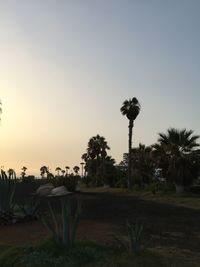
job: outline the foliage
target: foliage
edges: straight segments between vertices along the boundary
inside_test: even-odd
[[[82,155],[82,158],[85,162],[85,171],[88,176],[93,177],[94,177],[94,181],[93,181],[95,186],[101,185],[104,183],[104,179],[106,172],[105,168],[106,162],[110,157],[107,156],[107,150],[109,150],[110,149],[104,137],[99,135],[96,135],[89,139],[88,145],[87,148],[87,152]]]
[[[30,175],[26,176],[22,176],[21,180],[23,181],[21,182],[27,183],[31,183],[35,181],[35,176],[33,175]]]
[[[84,183],[86,187],[89,187],[94,179],[94,178],[88,175],[87,176],[83,176],[81,180],[82,183],[83,181],[83,185]]]
[[[176,185],[187,186],[192,184],[194,179],[197,178],[199,171],[199,163],[200,165],[199,156],[199,150],[194,149],[200,145],[196,142],[199,136],[193,134],[192,130],[187,131],[186,129],[181,130],[173,128],[167,129],[167,134],[159,133],[158,144],[153,145],[154,151],[153,151],[156,161],[158,167],[162,168],[164,174],[166,178],[169,183],[175,183]]]
[[[74,168],[73,169],[75,174],[78,175],[78,173],[80,169],[80,167],[78,166],[74,166]]]
[[[152,148],[148,146],[146,146],[140,143],[138,147],[132,149],[131,156],[132,158],[131,163],[131,167],[133,176],[133,184],[137,183],[142,187],[145,185],[149,184],[152,180],[153,175],[154,171],[154,162],[152,158]],[[139,177],[138,178],[140,179],[134,179],[135,178]]]
[[[127,222],[127,237],[121,238],[116,237],[116,239],[120,245],[126,249],[127,250],[136,255],[139,255],[141,252],[141,248],[142,248],[141,244],[143,233],[143,224],[138,221],[135,223],[133,223]]]
[[[78,184],[78,182],[80,178],[80,176],[76,175],[67,175],[63,176],[55,177],[54,181],[53,179],[53,184],[56,186],[64,186],[66,187],[68,191],[73,192],[75,192]]]
[[[103,246],[90,241],[83,241],[75,243],[72,247],[67,250],[60,247],[50,240],[48,240],[41,244],[34,247],[24,247],[12,248],[8,249],[0,255],[0,266],[3,267],[59,267],[70,267],[89,266],[89,264],[95,267],[97,263],[104,263],[114,255],[114,250],[109,247]]]
[[[14,204],[14,196],[16,185],[16,179],[12,179],[12,175],[8,175],[10,176],[8,178],[5,172],[6,171],[1,170],[0,181],[0,218],[3,224],[8,224],[12,223],[13,212]]]
[[[48,215],[45,214],[41,215],[41,219],[46,228],[51,232],[55,241],[58,245],[63,246],[67,248],[71,247],[73,245],[75,238],[76,231],[81,211],[81,207],[80,204],[81,203],[76,200],[74,204],[68,195],[67,197],[62,197],[59,199],[60,207],[61,211],[60,212],[55,209],[53,205],[54,204],[51,200],[47,200],[48,206]]]
[[[141,107],[139,101],[136,99],[138,98],[133,97],[132,99],[126,100],[124,101],[122,106],[120,110],[122,114],[122,115],[126,116],[129,121],[129,131],[128,150],[128,175],[127,184],[129,190],[131,187],[131,166],[132,156],[131,158],[132,142],[132,131],[134,124],[134,122],[138,115]]]
[[[40,202],[39,200],[34,198],[34,197],[29,196],[28,198],[24,198],[22,202],[18,205],[22,213],[24,214],[25,218],[24,217],[25,221],[27,219],[31,220],[32,219],[36,219],[38,217],[38,213],[40,204]]]

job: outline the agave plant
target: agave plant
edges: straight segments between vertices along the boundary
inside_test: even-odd
[[[115,236],[116,241],[123,247],[127,250],[136,255],[139,255],[141,252],[142,245],[141,244],[143,234],[143,230],[144,228],[142,223],[138,221],[135,223],[133,223],[127,222],[127,236],[119,237],[117,237]]]
[[[47,200],[48,206],[48,215],[46,214],[41,215],[41,219],[46,228],[49,230],[53,237],[56,243],[61,246],[68,248],[74,243],[77,227],[81,211],[81,207],[80,202],[79,203],[76,199],[76,203],[73,203],[71,199],[68,197],[60,197],[59,202],[60,209],[60,213],[56,211],[53,204],[55,204],[49,199]]]
[[[14,217],[13,213],[14,203],[14,196],[16,185],[16,178],[12,179],[12,178],[9,174],[9,178],[7,175],[5,171],[3,170],[1,170],[0,181],[0,219],[1,223],[6,224],[11,224]]]

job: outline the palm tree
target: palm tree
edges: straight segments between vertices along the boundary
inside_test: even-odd
[[[63,170],[59,167],[56,167],[55,171],[57,171],[57,175],[60,176],[60,171]]]
[[[49,167],[43,166],[40,168],[41,175],[43,179],[46,172],[47,175],[49,171],[48,168]]]
[[[83,162],[80,163],[81,167],[81,175],[83,178],[83,168],[85,163]]]
[[[21,168],[22,172],[21,171],[22,180],[26,175],[26,173],[27,167],[24,166]]]
[[[16,174],[14,170],[15,169],[11,169],[11,168],[7,171],[9,179],[16,178]]]
[[[73,171],[74,169],[74,171],[77,176],[80,169],[79,166],[74,166]]]
[[[107,152],[105,151],[110,149],[108,145],[107,146],[107,142],[104,137],[97,134],[97,135],[89,139],[88,146],[87,150],[88,154],[91,158],[91,159],[95,159],[95,158],[99,159],[100,155],[101,157],[104,152],[104,154]]]
[[[120,110],[122,114],[122,115],[126,116],[129,121],[129,125],[128,146],[128,151],[129,155],[128,160],[128,177],[127,184],[129,190],[131,186],[131,158],[132,140],[132,132],[134,124],[134,122],[138,115],[141,107],[139,101],[138,102],[137,98],[133,97],[132,99],[126,100],[124,101],[122,106]]]
[[[101,178],[103,181],[104,169],[99,167],[104,164],[103,163],[103,162],[107,154],[107,151],[105,151],[110,149],[105,138],[106,137],[101,136],[97,134],[97,135],[90,138],[88,143],[87,152],[82,155],[82,159],[85,161],[85,171],[87,171],[88,175],[93,177],[96,178],[96,185],[102,182],[98,179],[101,175]]]
[[[166,133],[168,134],[160,133],[159,134],[157,149],[160,145],[160,151],[164,151],[165,155],[165,161],[167,161],[167,169],[166,174],[169,181],[174,182],[177,192],[183,192],[185,187],[192,183],[192,181],[197,174],[196,172],[196,168],[197,154],[195,148],[199,147],[199,145],[196,141],[200,136],[196,135],[193,135],[193,131],[184,129],[181,130],[173,128],[169,128]]]
[[[151,181],[154,171],[154,164],[152,156],[152,147],[148,146],[146,146],[143,144],[139,143],[139,146],[135,148],[133,148],[131,152],[132,160],[132,173],[134,173],[134,177],[138,177],[138,181],[137,181],[140,186],[147,184]]]
[[[71,167],[67,166],[65,167],[66,171],[66,177],[68,174],[68,172],[70,168]]]

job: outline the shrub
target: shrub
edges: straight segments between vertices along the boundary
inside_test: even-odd
[[[71,175],[67,176],[60,176],[55,178],[53,182],[55,186],[64,186],[66,187],[68,191],[73,192],[75,192],[77,187],[78,183],[80,177],[78,176]]]
[[[121,237],[115,237],[115,238],[118,242],[119,245],[123,247],[127,250],[136,255],[139,255],[141,252],[141,248],[142,248],[141,244],[143,233],[143,224],[137,221],[138,222],[134,223],[127,222],[127,236]]]
[[[57,211],[53,208],[53,204],[54,204],[50,199],[50,197],[47,201],[48,205],[48,215],[45,214],[41,215],[41,219],[46,228],[48,229],[53,236],[54,239],[57,244],[68,248],[71,247],[74,242],[78,223],[81,211],[80,201],[79,203],[77,199],[74,203],[70,197],[71,196],[65,196],[63,197],[53,197],[55,200],[55,198],[59,198],[60,208],[61,212]],[[59,203],[54,203],[57,204]]]

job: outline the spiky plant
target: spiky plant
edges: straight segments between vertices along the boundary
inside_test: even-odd
[[[67,197],[60,197],[59,201],[60,211],[62,212],[58,213],[54,208],[53,203],[49,198],[48,203],[48,216],[44,215],[46,214],[41,215],[41,219],[46,228],[49,230],[53,237],[56,243],[61,246],[68,248],[74,243],[77,227],[81,212],[81,207],[80,202],[76,201],[76,203],[73,203],[69,196],[65,196]]]

